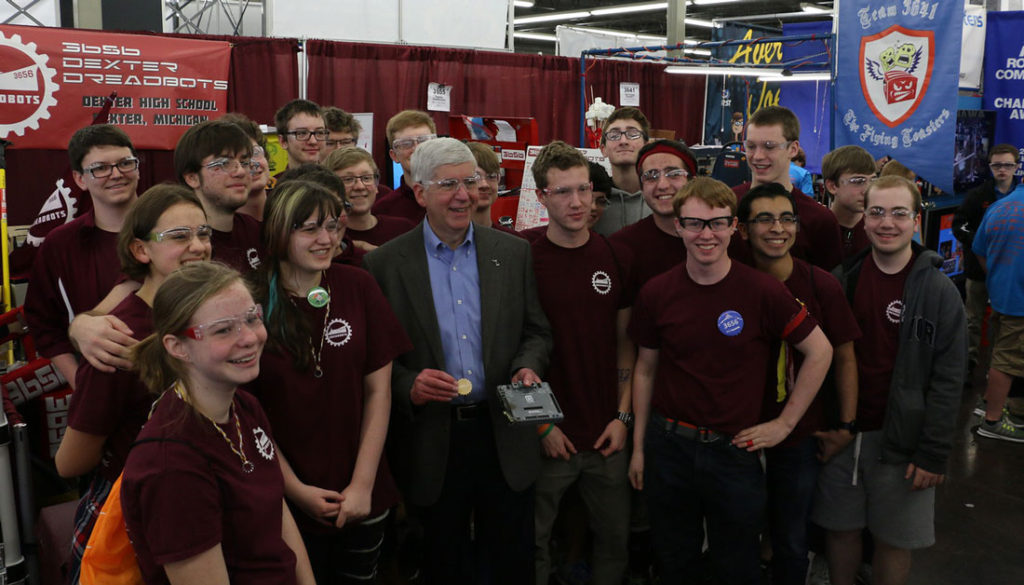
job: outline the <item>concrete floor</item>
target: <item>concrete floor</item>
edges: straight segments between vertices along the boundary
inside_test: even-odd
[[[945,484],[939,487],[936,496],[936,545],[914,554],[909,585],[1006,585],[1024,582],[1024,445],[980,437],[972,431],[980,419],[972,414],[976,397],[984,388],[983,373],[975,375],[975,387],[965,389],[956,437]]]

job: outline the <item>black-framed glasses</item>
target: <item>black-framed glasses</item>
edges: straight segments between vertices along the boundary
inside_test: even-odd
[[[663,169],[651,169],[644,172],[640,175],[641,181],[647,183],[657,182],[663,176],[669,180],[675,179],[680,177],[685,178],[689,177],[689,173],[688,170],[681,168],[667,168]]]
[[[373,186],[379,179],[379,174],[368,174],[366,175],[342,177],[341,179],[345,187],[348,188],[354,186],[357,181],[368,187]]]
[[[783,227],[792,227],[797,225],[799,220],[797,215],[787,213],[777,216],[767,213],[761,213],[750,219],[747,223],[754,224],[758,224],[767,227],[772,227],[777,222]]]
[[[313,237],[318,236],[321,230],[325,230],[329,235],[333,236],[338,234],[341,228],[341,221],[335,218],[330,218],[320,222],[307,222],[293,226],[293,231],[303,235]]]
[[[615,142],[620,140],[624,137],[630,140],[636,140],[642,138],[646,138],[646,134],[642,131],[638,129],[631,128],[624,131],[616,129],[610,130],[604,134],[604,138],[608,141]]]
[[[733,219],[732,215],[706,219],[691,217],[679,217],[678,220],[681,227],[687,231],[697,233],[702,232],[705,228],[709,228],[713,232],[720,232],[732,227]]]
[[[329,148],[343,148],[356,145],[357,140],[352,138],[334,139],[329,138],[325,140],[325,146]]]
[[[402,139],[393,142],[392,147],[393,149],[402,151],[411,149],[418,145],[430,140],[437,138],[436,134],[426,134],[418,136]]]
[[[213,229],[210,225],[204,224],[197,226],[181,226],[168,229],[161,232],[151,232],[146,239],[159,243],[166,242],[177,244],[188,244],[195,238],[204,243],[210,241]]]
[[[318,129],[314,130],[304,129],[299,129],[292,131],[288,131],[284,133],[285,135],[292,136],[299,141],[308,141],[311,136],[315,136],[318,140],[322,141],[327,139],[329,135],[329,131],[325,129]]]
[[[476,174],[462,179],[452,178],[435,181],[429,180],[421,183],[428,186],[435,185],[440,190],[447,193],[455,192],[460,184],[464,186],[467,191],[474,191],[479,187],[479,183],[481,179],[479,175]]]
[[[136,170],[139,166],[139,159],[136,157],[128,157],[114,163],[99,163],[91,166],[83,170],[83,173],[88,173],[95,179],[99,179],[106,178],[112,175],[113,169],[116,167],[120,173],[125,174]]]

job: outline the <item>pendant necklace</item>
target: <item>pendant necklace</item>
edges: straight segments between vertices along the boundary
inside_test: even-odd
[[[330,306],[331,298],[330,291],[321,286],[316,286],[307,293],[307,300],[314,308],[318,308],[326,307],[320,338],[319,348],[315,350],[311,337],[310,341],[311,355],[314,362],[314,369],[313,374],[315,378],[320,379],[324,375],[321,366],[321,359],[328,321],[330,313]]]
[[[242,471],[247,474],[254,472],[254,464],[245,456],[244,449],[243,438],[237,413],[234,408],[234,399],[229,407],[229,412],[230,418],[233,418],[238,438],[238,448],[236,448],[234,443],[227,435],[221,427],[210,417],[204,413],[200,412],[214,427],[227,443],[232,451],[238,456],[242,463]],[[184,393],[180,380],[175,386],[175,392],[181,399],[187,403],[189,402]]]

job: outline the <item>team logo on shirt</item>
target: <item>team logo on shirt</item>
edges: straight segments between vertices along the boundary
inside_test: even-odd
[[[744,325],[743,317],[737,312],[732,310],[726,310],[718,316],[717,323],[719,331],[723,334],[730,337],[738,335],[742,332]]]
[[[336,347],[340,347],[346,344],[352,338],[352,328],[346,320],[340,318],[336,318],[329,321],[324,331],[324,338],[329,345]]]
[[[605,271],[598,270],[593,273],[591,280],[591,284],[596,292],[602,295],[608,294],[612,288],[612,282],[610,277]]]
[[[255,270],[260,266],[261,262],[258,252],[255,248],[249,248],[246,252],[247,261],[252,269]]]
[[[897,299],[888,304],[885,311],[885,316],[888,321],[894,324],[899,324],[901,321],[903,306],[902,300]]]
[[[257,450],[266,460],[273,460],[274,456],[274,447],[273,443],[265,431],[260,427],[255,427],[253,430],[254,437]]]

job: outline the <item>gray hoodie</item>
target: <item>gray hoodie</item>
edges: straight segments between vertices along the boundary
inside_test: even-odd
[[[634,193],[629,193],[614,186],[608,195],[609,203],[602,216],[593,229],[602,235],[609,236],[626,226],[635,223],[648,216],[652,213],[643,198],[641,190]]]

